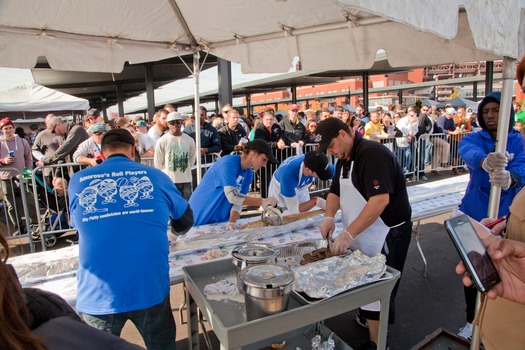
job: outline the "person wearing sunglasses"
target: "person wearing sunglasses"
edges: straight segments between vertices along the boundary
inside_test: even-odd
[[[167,121],[169,132],[161,137],[156,144],[154,155],[154,166],[162,171],[169,176],[185,200],[189,200],[192,193],[192,174],[191,169],[196,160],[196,146],[194,140],[188,135],[182,132],[181,127],[184,120],[180,112],[172,112],[168,114]]]
[[[101,141],[104,133],[109,130],[108,126],[103,123],[97,123],[90,126],[87,131],[90,137],[79,145],[77,149],[73,155],[73,161],[77,163],[93,166],[99,165],[102,161],[101,152],[100,154],[101,146]]]

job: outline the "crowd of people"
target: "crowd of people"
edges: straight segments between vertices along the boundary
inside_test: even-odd
[[[480,188],[489,190],[491,184],[502,187],[503,197],[500,216],[519,211],[519,205],[510,205],[523,185],[525,154],[523,139],[515,129],[521,117],[515,109],[510,117],[508,154],[500,154],[493,151],[500,94],[485,96],[477,111],[449,106],[441,110],[425,105],[379,107],[369,113],[359,104],[354,114],[338,106],[331,112],[327,109],[300,111],[298,104],[292,104],[284,117],[269,107],[257,115],[246,115],[243,110],[225,104],[218,115],[209,115],[205,107],[200,107],[200,146],[196,142],[195,116],[185,116],[169,105],[157,111],[150,122],[142,117],[120,117],[105,123],[98,109],[89,109],[81,124],[68,122],[51,114],[45,117],[46,128],[31,135],[18,136],[10,118],[0,119],[0,177],[11,224],[22,229],[19,218],[13,215],[16,199],[10,196],[13,177],[25,169],[42,168],[42,180],[51,186],[62,184],[61,193],[69,198],[70,224],[78,230],[79,258],[77,310],[83,322],[117,336],[128,318],[135,324],[149,349],[174,349],[175,327],[169,301],[168,231],[175,235],[184,234],[193,226],[215,223],[224,224],[224,230],[237,230],[243,206],[272,207],[277,205],[291,215],[318,207],[326,210],[320,229],[322,236],[334,240],[332,250],[337,254],[353,248],[371,256],[381,252],[386,255],[386,263],[402,272],[406,258],[412,230],[411,210],[406,189],[407,172],[415,172],[420,180],[426,181],[425,165],[430,164],[434,175],[439,176],[438,167],[452,167],[453,175],[465,171],[462,161],[469,167],[471,178],[460,209],[480,221],[487,211],[488,195],[480,197]],[[358,322],[368,327],[371,339],[358,349],[375,349],[378,341],[379,305],[375,303],[360,308]],[[332,181],[327,197],[311,197],[308,190],[315,178]],[[199,155],[202,164],[208,165],[201,181],[197,182],[194,166]],[[248,195],[254,183],[254,171],[259,170],[260,197]],[[334,216],[341,209],[343,230],[335,233]],[[399,280],[391,297],[390,323],[395,321],[395,299]],[[69,164],[68,171],[58,176],[50,165]],[[472,288],[465,287],[467,306],[472,304]],[[469,308],[466,328],[472,327],[474,313]],[[37,209],[28,207],[31,221],[37,220]],[[140,163],[142,158],[153,158],[152,167]],[[334,168],[326,154],[338,159]],[[30,343],[39,343],[26,334]],[[156,322],[151,322],[151,315],[156,315]]]

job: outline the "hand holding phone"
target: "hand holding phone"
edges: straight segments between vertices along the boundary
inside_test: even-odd
[[[467,215],[462,215],[446,220],[445,221],[445,227],[450,236],[476,287],[482,292],[486,292],[501,281],[498,273],[490,257],[487,252],[485,247]]]

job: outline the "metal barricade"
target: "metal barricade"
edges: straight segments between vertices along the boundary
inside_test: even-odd
[[[141,164],[149,166],[154,167],[154,157],[141,157]]]
[[[426,172],[431,171],[437,172],[442,171],[457,169],[463,170],[465,166],[464,162],[461,158],[459,152],[459,141],[470,133],[463,132],[459,134],[442,134],[444,133],[424,135],[417,140],[417,150],[416,169],[421,169]],[[419,180],[419,175],[416,171],[416,179]],[[424,146],[424,152],[422,149]]]
[[[56,244],[57,238],[66,233],[76,231],[76,229],[70,227],[69,202],[69,194],[67,190],[68,182],[71,175],[76,172],[88,166],[75,163],[68,163],[66,164],[57,164],[35,169],[32,174],[31,180],[33,191],[33,198],[35,206],[40,209],[40,216],[37,224],[37,228],[31,233],[34,240],[40,239],[44,251]]]
[[[36,208],[31,206],[32,202],[31,197],[31,191],[28,180],[24,178],[24,174],[15,168],[7,167],[2,167],[2,171],[8,171],[12,174],[16,174],[8,179],[0,180],[1,184],[1,191],[2,197],[0,209],[2,212],[1,219],[5,225],[5,236],[7,240],[18,238],[27,237],[29,241],[31,252],[35,252],[35,249],[31,233],[33,229],[31,225],[32,220],[37,221],[39,216]]]
[[[415,174],[416,164],[416,144],[415,139],[404,136],[402,137],[392,137],[384,139],[380,139],[380,142],[388,148],[394,154],[397,161],[400,165],[402,169],[403,173],[406,178],[414,178]]]

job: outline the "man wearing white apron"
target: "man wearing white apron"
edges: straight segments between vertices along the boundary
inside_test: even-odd
[[[298,155],[290,157],[283,161],[273,175],[269,188],[269,196],[277,198],[279,207],[285,208],[284,215],[296,214],[308,211],[316,205],[322,209],[325,207],[325,200],[320,197],[311,198],[308,190],[315,178],[325,181],[332,179],[335,172],[335,168],[328,160],[325,154],[314,151],[310,151],[304,155]]]
[[[335,230],[334,215],[341,209],[343,231],[333,235],[335,239],[331,249],[334,254],[342,254],[349,249],[358,249],[367,255],[374,256],[383,250],[387,257],[386,264],[402,272],[411,236],[411,210],[406,189],[405,178],[401,168],[392,152],[380,143],[368,141],[357,135],[347,125],[337,118],[328,118],[320,123],[316,131],[319,141],[319,152],[326,152],[337,157],[336,172],[326,202],[325,218],[319,228],[323,237],[331,237]],[[371,341],[356,349],[376,349],[379,326],[379,301],[360,308],[360,313],[367,320]],[[398,287],[396,283],[391,300],[391,316],[394,316],[393,301]],[[393,323],[393,317],[389,320]]]

